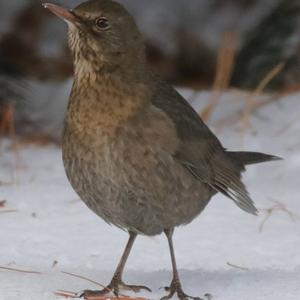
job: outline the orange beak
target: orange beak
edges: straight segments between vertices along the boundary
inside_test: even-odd
[[[79,21],[78,20],[74,14],[73,15],[72,11],[57,5],[49,3],[44,3],[43,6],[48,9],[54,14],[68,23],[76,24],[75,23]]]

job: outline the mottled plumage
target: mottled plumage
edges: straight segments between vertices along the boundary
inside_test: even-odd
[[[172,87],[153,75],[146,63],[143,40],[132,17],[121,5],[110,0],[91,0],[80,5],[71,12],[50,4],[45,5],[56,14],[66,19],[69,24],[69,44],[74,57],[74,69],[75,77],[65,122],[63,140],[63,159],[67,175],[72,186],[84,202],[97,214],[106,221],[130,232],[131,237],[121,262],[109,287],[117,294],[120,285],[123,268],[136,234],[155,235],[165,232],[168,236],[172,258],[174,276],[167,299],[176,293],[181,300],[191,298],[182,291],[177,272],[171,236],[175,227],[190,222],[201,213],[213,195],[217,192],[223,193],[245,211],[254,214],[258,213],[240,178],[246,164],[254,163],[276,159],[275,157],[259,153],[227,152],[218,140],[188,103]],[[87,291],[84,295],[101,293]]]

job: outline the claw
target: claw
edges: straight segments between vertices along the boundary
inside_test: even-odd
[[[163,288],[168,292],[169,292],[169,295],[167,295],[161,298],[160,300],[167,300],[171,299],[176,293],[180,300],[203,300],[202,298],[198,297],[193,297],[188,295],[183,292],[180,282],[176,280],[173,280],[170,286],[171,287],[167,287]]]
[[[140,285],[130,285],[124,284],[122,281],[119,285],[119,287],[120,289],[132,291],[136,293],[140,292],[141,290],[145,290],[149,292],[152,292],[152,290],[146,286]]]
[[[104,296],[110,293],[112,293],[116,296],[122,296],[119,294],[119,290],[125,290],[132,291],[136,293],[140,292],[141,290],[145,290],[152,293],[151,289],[145,286],[135,285],[127,285],[121,281],[119,282],[113,282],[105,288],[102,290],[95,290],[97,291],[90,290],[86,290],[82,292],[79,294],[79,298],[90,299],[99,297]]]

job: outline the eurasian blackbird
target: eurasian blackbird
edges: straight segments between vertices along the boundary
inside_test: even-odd
[[[51,4],[43,5],[68,23],[68,41],[74,60],[74,81],[65,118],[62,149],[65,169],[71,185],[88,207],[108,223],[128,231],[130,238],[110,284],[103,291],[84,291],[83,297],[103,295],[112,291],[117,295],[122,287],[136,291],[149,288],[143,286],[127,285],[122,282],[122,273],[130,251],[137,235],[155,236],[164,232],[168,238],[173,270],[173,279],[168,289],[169,294],[161,299],[169,299],[176,293],[179,299],[201,299],[186,295],[183,290],[178,275],[173,247],[172,236],[175,227],[189,223],[201,213],[213,195],[219,192],[225,195],[244,211],[256,215],[257,211],[241,179],[241,175],[246,165],[279,159],[277,157],[260,153],[227,151],[188,103],[176,90],[153,73],[147,64],[143,39],[133,18],[122,5],[111,0],[89,0],[70,10]]]

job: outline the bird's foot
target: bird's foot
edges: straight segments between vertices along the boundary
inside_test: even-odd
[[[193,297],[186,294],[184,292],[182,288],[181,284],[179,280],[173,280],[170,286],[171,287],[167,287],[164,289],[170,293],[168,295],[161,298],[161,300],[166,300],[171,299],[176,293],[177,295],[179,300],[203,300],[202,298],[198,297]]]
[[[122,290],[132,291],[136,293],[140,292],[141,290],[145,290],[151,293],[151,289],[145,286],[139,285],[129,285],[124,283],[121,279],[117,278],[113,278],[111,282],[107,287],[102,290],[94,290],[96,291],[90,290],[86,290],[82,293],[81,293],[80,297],[86,299],[91,299],[107,295],[107,294],[112,293],[117,296],[120,296],[119,291]]]

